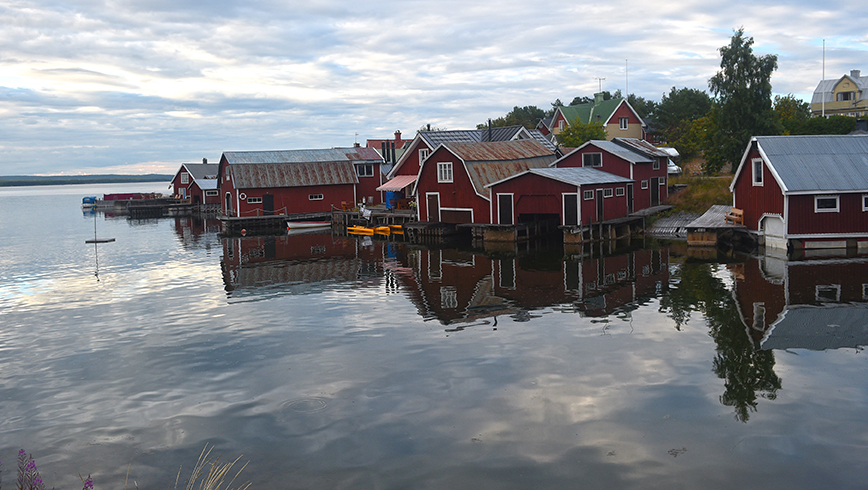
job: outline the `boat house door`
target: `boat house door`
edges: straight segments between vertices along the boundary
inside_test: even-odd
[[[498,212],[499,224],[504,225],[513,225],[513,203],[512,201],[514,195],[510,194],[498,194]]]
[[[578,194],[563,194],[563,215],[564,217],[563,226],[577,226],[579,223],[578,200]]]
[[[427,221],[432,222],[439,222],[440,220],[439,197],[439,193],[430,193],[426,195],[427,205]]]
[[[659,177],[652,177],[650,180],[650,187],[649,192],[650,190],[651,201],[650,206],[656,206],[660,204],[660,192]]]
[[[267,216],[274,215],[274,195],[268,194],[263,194],[263,214]]]

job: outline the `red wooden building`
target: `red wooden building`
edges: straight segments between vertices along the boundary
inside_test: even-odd
[[[668,176],[667,172],[668,154],[641,139],[629,138],[616,138],[611,141],[595,140],[590,141],[561,158],[553,165],[558,168],[583,167],[593,168],[632,180],[637,184],[626,184],[625,189],[628,209],[628,213],[659,205],[668,197]]]
[[[219,164],[208,164],[206,159],[203,159],[203,163],[199,164],[186,163],[181,165],[171,182],[174,196],[179,199],[190,199],[191,204],[219,204],[221,200],[218,188],[217,174],[219,169]]]
[[[627,186],[633,184],[633,180],[591,168],[577,167],[573,168],[533,168],[489,185],[491,196],[490,211],[493,224],[513,224],[557,216],[559,224],[563,226],[585,225],[628,215]]]
[[[513,141],[474,143],[443,143],[424,161],[419,171],[413,194],[417,196],[417,206],[420,221],[454,223],[490,223],[490,192],[487,185],[532,168],[546,168],[557,159],[552,151],[533,139]]]
[[[378,194],[376,181],[382,159],[372,148],[353,147],[313,150],[226,152],[222,155],[217,176],[223,213],[229,217],[246,217],[282,214],[289,215],[330,212],[333,207],[341,208],[342,203],[355,203]]]
[[[820,135],[814,136],[764,136],[752,138],[734,175],[730,188],[733,195],[733,206],[743,211],[745,227],[768,248],[790,249],[819,248],[861,248],[868,251],[868,135]]]

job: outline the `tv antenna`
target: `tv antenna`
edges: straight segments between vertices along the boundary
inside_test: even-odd
[[[606,80],[606,78],[604,77],[595,77],[599,84],[599,92],[602,92],[602,81]]]

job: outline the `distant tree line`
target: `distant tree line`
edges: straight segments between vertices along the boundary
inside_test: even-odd
[[[170,182],[174,175],[162,174],[124,175],[107,174],[105,175],[56,176],[0,176],[0,187],[19,186],[56,185],[83,184],[110,183],[164,182]]]
[[[649,127],[650,132],[658,132],[664,141],[678,150],[683,159],[704,158],[703,170],[707,173],[717,173],[729,165],[732,170],[738,164],[751,137],[769,135],[846,134],[856,129],[856,118],[847,116],[811,117],[810,105],[791,94],[772,98],[771,75],[778,68],[776,55],[757,56],[753,54],[753,38],[745,36],[743,27],[735,30],[729,45],[718,48],[721,58],[720,69],[709,81],[710,94],[702,90],[674,87],[657,102],[630,94],[626,97],[628,102]],[[565,105],[557,98],[546,111],[535,106],[515,107],[504,116],[490,120],[493,127],[522,125],[530,129],[535,128],[542,118],[551,117],[557,107]],[[602,125],[571,125],[558,137],[564,146],[578,146],[589,139],[605,139],[605,131]],[[584,96],[573,98],[569,105],[593,102],[594,98]],[[603,99],[622,98],[621,92],[610,93],[602,92]],[[477,128],[487,127],[488,123],[482,123]]]

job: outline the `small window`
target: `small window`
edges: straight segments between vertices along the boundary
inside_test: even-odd
[[[665,186],[666,184],[666,179],[664,178],[662,178],[658,180],[659,186]]]
[[[655,159],[652,166],[653,170],[659,170],[660,168],[660,163],[659,159]]]
[[[839,196],[815,196],[815,212],[819,213],[824,212],[839,212]]]
[[[629,121],[629,117],[619,117],[619,129],[622,130],[627,130],[628,128]]]
[[[584,190],[583,193],[583,199],[586,200],[593,200],[594,198],[594,191],[592,190]]]
[[[206,189],[205,194],[208,197],[212,197],[220,195],[218,190],[207,190]]]
[[[189,184],[189,174],[187,173],[181,173],[180,178],[181,184]]]
[[[607,189],[603,189],[603,194],[604,198],[609,198],[613,196],[613,189],[611,188],[605,188]]]
[[[853,92],[839,92],[837,95],[837,101],[846,101],[855,100],[855,93]]]
[[[426,148],[424,149],[420,149],[419,152],[419,160],[420,164],[426,160],[429,155],[430,151],[430,150]]]
[[[586,153],[582,155],[583,161],[583,167],[602,167],[602,153]]]
[[[559,131],[560,132],[561,132],[565,129],[564,128],[565,121],[561,119],[561,120],[558,121],[557,127]]]
[[[641,189],[648,189],[649,185],[649,184],[648,180],[642,180],[641,183]]]
[[[371,177],[374,175],[373,166],[372,164],[355,164],[356,172],[358,177]]]
[[[868,194],[862,196],[862,208],[863,212],[866,211],[868,211]]]
[[[754,186],[763,186],[763,163],[762,159],[752,159],[752,181]]]
[[[323,194],[313,194],[309,195],[309,200],[312,201],[324,200]]]
[[[620,187],[615,189],[615,195],[620,197],[625,195],[625,189],[622,187]]]
[[[438,176],[438,183],[453,183],[453,173],[452,162],[438,162],[437,166]]]
[[[245,201],[249,204],[253,204],[262,203],[262,197],[250,197]]]
[[[837,284],[833,284],[829,285],[815,285],[815,300],[820,303],[837,302],[841,302],[841,285]]]

